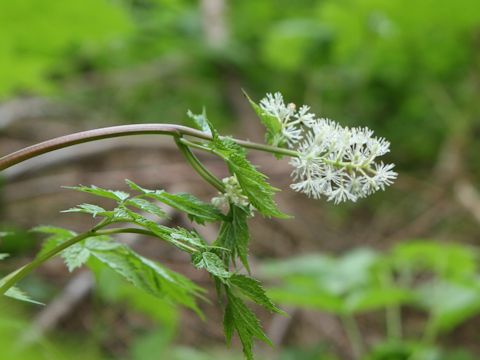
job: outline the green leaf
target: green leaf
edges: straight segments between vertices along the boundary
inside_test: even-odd
[[[32,229],[31,231],[50,235],[45,239],[43,243],[42,248],[38,254],[37,253],[37,258],[42,256],[50,251],[55,248],[55,247],[77,235],[75,232],[65,229],[57,227],[51,226],[39,226]]]
[[[4,295],[11,298],[18,300],[27,302],[40,305],[44,305],[43,303],[33,300],[23,291],[16,287],[11,287],[6,291]]]
[[[386,286],[381,288],[371,288],[367,287],[349,294],[345,300],[344,304],[346,312],[351,314],[381,309],[391,306],[396,306],[409,304],[413,302],[414,298],[414,293],[408,289],[404,289],[397,287]]]
[[[302,255],[280,260],[266,261],[261,264],[261,273],[265,276],[277,278],[282,277],[293,277],[298,275],[315,277],[316,278],[320,278],[331,273],[332,269],[336,269],[336,259],[326,255],[313,253],[314,254]]]
[[[91,255],[93,256],[113,270],[135,286],[154,296],[165,299],[171,302],[181,304],[195,311],[200,315],[202,315],[196,304],[195,297],[200,296],[203,290],[181,275],[169,270],[158,263],[144,258],[125,246],[118,246],[113,249],[107,250],[91,250]]]
[[[45,234],[49,234],[53,236],[58,236],[63,237],[73,235],[71,234],[76,235],[76,233],[72,231],[63,228],[47,225],[43,225],[32,228],[31,231],[34,232]]]
[[[195,249],[192,250],[196,251],[207,248],[207,244],[200,236],[197,232],[188,230],[180,227],[174,228],[170,228],[166,226],[158,224],[136,213],[131,212],[129,213],[132,217],[132,221],[150,231],[160,238],[176,246],[185,251],[189,250],[185,248],[184,244],[189,245],[190,250],[194,247]]]
[[[229,282],[237,288],[238,288],[241,293],[249,298],[256,303],[266,308],[267,310],[281,314],[286,315],[286,313],[281,310],[274,305],[270,298],[266,295],[265,291],[258,280],[247,276],[238,274],[233,274],[230,279]]]
[[[88,250],[93,251],[97,250],[102,251],[111,250],[122,246],[122,245],[114,241],[113,241],[111,237],[104,235],[100,235],[102,236],[97,236],[88,238],[84,240],[83,244]]]
[[[9,257],[9,254],[5,253],[0,253],[0,260],[4,260],[5,258]]]
[[[168,218],[167,214],[159,207],[156,205],[147,200],[140,198],[135,198],[137,197],[127,200],[126,205],[132,206],[149,213],[157,216],[161,218]]]
[[[210,127],[208,123],[208,119],[206,114],[206,110],[204,107],[201,114],[194,114],[192,111],[188,110],[187,114],[194,122],[197,127],[202,131],[206,133],[211,135],[211,132]]]
[[[130,222],[134,220],[134,217],[133,217],[131,212],[126,208],[122,206],[118,207],[116,207],[113,211],[108,213],[107,215],[111,221],[116,222]]]
[[[280,304],[288,305],[310,309],[325,311],[336,314],[344,314],[344,301],[340,296],[316,287],[312,280],[312,283],[303,284],[299,282],[269,289],[268,288],[267,295]]]
[[[232,306],[227,306],[225,309],[223,322],[224,330],[225,337],[227,345],[230,345],[233,334],[235,330],[235,322],[233,310]]]
[[[117,243],[113,242],[109,236],[100,235],[102,236],[93,236],[70,246],[62,251],[60,254],[64,260],[67,267],[70,272],[80,267],[87,262],[91,254],[91,250],[108,250],[119,246]],[[32,229],[32,231],[50,235],[44,242],[41,250],[37,256],[38,257],[42,256],[59,245],[69,240],[77,235],[75,232],[62,228],[50,226],[40,226]]]
[[[163,190],[151,190],[145,189],[137,185],[130,180],[126,180],[127,184],[133,189],[141,192],[146,196],[157,200],[169,206],[185,213],[194,221],[200,224],[207,222],[219,221],[224,219],[224,215],[213,205],[202,201],[190,194],[186,193],[171,194]]]
[[[192,259],[194,266],[200,269],[204,268],[211,274],[220,278],[229,278],[233,275],[225,268],[225,265],[221,259],[215,254],[211,252],[205,251],[207,252],[195,253],[192,257]]]
[[[179,227],[174,228],[169,228],[169,235],[172,241],[176,241],[176,242],[180,241],[187,244],[191,245],[200,249],[207,249],[207,244],[203,238],[195,231],[191,231],[187,229]]]
[[[423,308],[430,312],[432,325],[437,331],[450,331],[466,320],[480,313],[480,290],[477,284],[462,284],[439,280],[433,283],[428,283],[421,286],[417,289],[418,304]]]
[[[282,126],[278,118],[274,116],[270,115],[262,110],[261,107],[252,100],[244,90],[243,92],[253,109],[260,119],[263,125],[265,126],[266,130],[265,138],[267,143],[275,146],[279,146],[283,145],[277,140],[281,138],[280,136],[282,132]]]
[[[107,198],[114,200],[118,202],[122,202],[129,198],[130,195],[128,193],[121,191],[117,191],[100,188],[94,185],[86,186],[81,185],[74,187],[65,186],[64,188],[74,190],[91,194],[97,196]]]
[[[221,225],[217,239],[215,243],[217,245],[225,248],[229,250],[228,256],[234,264],[237,255],[249,273],[250,271],[248,260],[248,246],[250,234],[249,233],[247,221],[248,213],[241,208],[232,204],[229,215],[230,221],[224,221]]]
[[[62,251],[61,255],[64,260],[67,267],[70,272],[80,267],[85,264],[88,259],[90,255],[90,251],[81,243],[76,244],[72,245]]]
[[[247,160],[244,148],[235,143],[231,140],[226,138],[221,138],[217,136],[210,144],[212,150],[220,156],[227,162],[230,172],[236,175],[238,182],[244,193],[248,198],[251,204],[263,215],[267,217],[289,218],[289,216],[283,213],[278,209],[276,204],[273,199],[273,195],[279,190],[273,187],[266,181],[267,176],[260,172]]]
[[[85,264],[88,260],[91,254],[91,250],[110,250],[114,249],[120,245],[112,241],[110,237],[102,235],[88,238],[82,241],[70,246],[61,252],[61,255],[64,260],[67,267],[70,272],[80,267]]]
[[[76,207],[61,211],[64,213],[76,212],[81,213],[91,214],[94,218],[98,215],[107,215],[108,213],[105,209],[99,206],[91,204],[83,204],[76,206]]]
[[[419,271],[425,270],[432,271],[445,278],[450,279],[468,276],[472,276],[478,271],[478,260],[480,257],[478,249],[470,246],[451,243],[444,243],[428,240],[412,240],[414,241],[403,242],[395,246],[392,252],[392,262],[400,269],[413,269]]]
[[[231,291],[227,290],[227,295],[228,301],[224,317],[224,329],[227,342],[230,342],[234,329],[236,330],[238,334],[243,347],[243,353],[248,360],[253,360],[253,354],[252,350],[254,337],[272,346],[270,339],[266,335],[263,330],[258,319],[252,311],[244,304],[242,300],[234,295]]]

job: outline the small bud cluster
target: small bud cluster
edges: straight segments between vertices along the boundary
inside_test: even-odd
[[[219,195],[211,200],[212,204],[218,208],[223,210],[228,209],[228,205],[231,203],[238,206],[243,207],[249,208],[251,206],[248,198],[244,195],[242,190],[235,175],[222,179],[222,181],[225,186],[225,193],[219,193]]]
[[[292,175],[295,183],[291,185],[292,189],[304,193],[308,196],[317,199],[324,195],[330,201],[337,203],[349,200],[354,202],[390,185],[397,177],[397,173],[393,171],[394,165],[381,162],[376,162],[376,158],[389,152],[390,143],[383,138],[373,137],[373,131],[367,128],[353,128],[343,127],[331,120],[322,118],[316,118],[314,114],[308,113],[309,107],[303,106],[295,113],[295,105],[285,105],[281,93],[269,94],[260,103],[262,110],[268,114],[276,117],[282,125],[282,132],[279,141],[286,140],[288,147],[297,151],[299,156],[291,159],[290,163],[294,168]]]

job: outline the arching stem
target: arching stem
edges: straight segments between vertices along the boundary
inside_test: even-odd
[[[208,134],[195,129],[179,125],[171,124],[135,124],[131,125],[126,125],[109,127],[90,130],[59,137],[31,146],[22,149],[7,155],[0,158],[0,171],[4,170],[16,164],[43,154],[78,144],[110,138],[137,135],[158,134],[178,137],[183,136],[188,136],[209,141],[213,138]],[[236,143],[246,148],[252,149],[269,153],[294,157],[299,156],[296,151],[248,141],[236,139],[231,139]]]

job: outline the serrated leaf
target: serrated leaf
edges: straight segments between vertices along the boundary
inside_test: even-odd
[[[163,192],[158,192],[148,195],[164,203],[169,206],[181,211],[187,213],[190,219],[200,224],[204,224],[206,222],[211,222],[223,220],[223,216],[219,210],[211,204],[203,202],[191,194],[183,193],[172,194],[162,191]]]
[[[90,254],[90,250],[95,249],[110,249],[118,246],[116,243],[112,242],[110,237],[102,235],[100,236],[93,236],[70,246],[61,252],[61,256],[64,260],[67,267],[70,272],[80,267],[88,261]],[[41,250],[37,256],[38,257],[42,256],[59,245],[69,240],[77,235],[75,232],[62,228],[50,226],[40,226],[32,229],[32,231],[51,235],[45,240]]]
[[[139,209],[162,218],[168,218],[167,214],[159,207],[156,205],[147,200],[140,198],[130,198],[126,203],[126,205],[132,206]]]
[[[233,333],[233,329],[236,330],[242,344],[245,357],[249,360],[253,360],[253,354],[252,350],[253,344],[253,339],[256,338],[265,342],[270,345],[272,345],[270,340],[266,335],[263,330],[258,319],[252,311],[244,304],[242,300],[234,295],[231,291],[227,290],[227,295],[228,301],[224,317],[224,329],[227,342],[229,342]]]
[[[227,345],[230,345],[233,334],[235,330],[235,322],[232,305],[231,307],[227,305],[225,309],[223,322],[224,330],[225,337]]]
[[[131,211],[130,213],[127,208],[122,207],[116,207],[113,211],[108,214],[109,219],[114,222],[129,222],[134,220],[134,216],[133,218]]]
[[[192,245],[201,249],[207,248],[207,244],[203,238],[195,231],[191,231],[180,227],[170,228],[170,235],[171,239]]]
[[[271,115],[262,110],[260,106],[251,99],[245,91],[243,91],[244,94],[255,112],[260,119],[263,125],[265,126],[266,130],[265,138],[267,143],[275,146],[279,146],[284,145],[278,143],[277,139],[279,139],[282,132],[282,126],[280,122],[277,117]]]
[[[264,307],[269,311],[278,313],[283,315],[287,314],[275,306],[271,300],[266,294],[264,289],[261,285],[259,281],[253,278],[243,275],[237,274],[233,274],[230,279],[229,282],[237,288],[241,293],[249,298],[256,303]]]
[[[274,194],[279,190],[271,186],[266,180],[267,176],[261,173],[247,160],[245,156],[238,152],[230,154],[229,159],[229,165],[230,171],[236,175],[240,186],[252,205],[263,215],[267,217],[273,216],[280,218],[289,218],[289,216],[283,213],[278,209],[276,204],[273,199]]]
[[[23,291],[16,287],[10,287],[4,294],[5,296],[18,300],[31,303],[40,305],[44,305],[43,303],[36,301],[32,299]]]
[[[186,193],[171,194],[163,190],[153,190],[145,189],[141,187],[129,180],[126,180],[128,185],[133,189],[141,192],[147,197],[152,198],[180,211],[184,212],[194,221],[200,224],[207,222],[219,221],[224,219],[224,215],[213,205],[202,201],[190,194]]]
[[[206,110],[204,107],[201,114],[195,114],[189,110],[188,109],[187,115],[193,120],[195,124],[201,131],[211,135],[211,131],[209,126],[208,123],[208,119],[206,114]]]
[[[201,294],[203,290],[181,275],[172,271],[153,261],[144,258],[125,246],[120,246],[106,251],[96,250],[90,251],[93,256],[123,277],[130,283],[152,295],[161,298],[165,298],[174,303],[178,303],[188,307],[200,314],[201,314],[195,302],[195,297]]]
[[[215,244],[229,250],[229,257],[233,263],[235,262],[237,255],[249,273],[250,271],[248,260],[248,253],[249,233],[247,221],[248,213],[242,209],[232,204],[228,218],[231,220],[222,222]]]
[[[41,251],[37,254],[37,258],[42,256],[50,251],[60,244],[68,240],[77,235],[75,232],[65,229],[57,227],[51,226],[37,226],[30,231],[51,235],[45,239],[42,246]]]
[[[180,227],[174,228],[170,228],[166,226],[158,224],[136,213],[129,212],[133,219],[132,221],[150,231],[160,238],[183,250],[189,250],[183,245],[187,245],[191,250],[194,246],[194,252],[206,248],[207,244],[200,236],[197,232],[188,230]]]
[[[121,246],[121,245],[111,240],[110,236],[101,235],[99,236],[91,237],[84,240],[69,247],[62,251],[61,255],[64,260],[67,267],[70,272],[80,267],[86,263],[91,255],[91,251],[106,251],[115,249]]]
[[[250,163],[246,157],[245,150],[240,146],[229,139],[225,138],[221,138],[217,136],[210,144],[211,148],[226,161],[231,173],[236,175],[239,184],[243,192],[248,198],[251,204],[263,215],[267,217],[289,218],[289,216],[281,212],[273,199],[274,193],[280,190],[273,187],[266,181],[267,176],[259,171]]]
[[[73,186],[75,187],[66,186],[63,188],[74,190],[91,194],[97,196],[107,198],[114,200],[118,202],[122,202],[129,198],[130,195],[128,193],[121,191],[117,191],[105,189],[95,186],[96,185],[86,186],[81,185],[79,186]]]
[[[73,245],[72,245],[62,251],[61,256],[63,258],[68,269],[71,272],[77,268],[81,267],[88,259],[90,255],[90,251],[82,244],[78,243]]]
[[[35,232],[45,234],[50,234],[54,236],[56,235],[61,236],[68,236],[72,234],[76,235],[76,233],[67,229],[62,228],[48,225],[40,225],[42,226],[37,226],[31,229],[32,232]]]
[[[215,276],[225,279],[231,277],[232,275],[225,267],[225,265],[221,259],[215,254],[211,252],[206,251],[201,253],[195,253],[192,257],[192,259],[194,266],[200,269],[206,269],[210,273]]]
[[[98,250],[102,251],[115,249],[116,248],[122,246],[122,245],[112,240],[109,236],[101,235],[102,236],[98,236],[87,238],[83,243],[85,247],[86,248],[91,251],[94,250]]]
[[[109,213],[103,208],[99,206],[92,204],[87,204],[85,203],[69,209],[61,211],[63,213],[68,213],[73,212],[84,213],[92,215],[94,218],[98,215],[104,215]]]

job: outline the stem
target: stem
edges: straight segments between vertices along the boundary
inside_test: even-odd
[[[181,137],[179,141],[183,144],[189,147],[195,148],[203,151],[208,152],[215,155],[220,156],[219,154],[212,149],[205,146],[204,145],[203,143],[199,142],[190,141],[186,139],[182,138]]]
[[[108,221],[102,221],[94,227],[88,231],[78,235],[63,243],[46,253],[41,256],[36,258],[31,262],[12,273],[6,276],[7,280],[0,287],[0,294],[4,294],[7,290],[13,286],[18,282],[43,263],[56,255],[65,249],[72,245],[89,237],[94,236],[101,235],[96,231],[101,228],[108,225]]]
[[[401,339],[402,335],[402,326],[400,308],[396,305],[392,305],[386,308],[386,319],[387,335],[390,340],[396,340]]]
[[[210,141],[213,136],[195,129],[179,125],[171,124],[135,124],[133,125],[126,125],[109,127],[90,130],[59,137],[27,147],[7,155],[0,158],[0,171],[19,163],[37,156],[59,149],[79,144],[103,139],[134,135],[140,135],[155,134],[173,136],[179,137],[184,135]],[[255,143],[248,141],[236,139],[231,139],[236,143],[246,148],[252,149],[265,152],[293,157],[298,157],[298,152],[268,145]]]
[[[386,327],[387,333],[387,338],[390,340],[398,340],[402,338],[402,323],[400,305],[388,305],[385,310]],[[393,273],[389,272],[383,275],[381,281],[385,287],[391,287],[395,283],[393,277]]]
[[[352,347],[353,353],[355,359],[360,359],[363,353],[363,342],[360,330],[359,331],[358,325],[355,319],[352,315],[342,315],[341,318],[345,331],[350,342]]]
[[[120,234],[121,233],[132,233],[145,235],[159,238],[156,234],[148,230],[136,228],[117,228],[101,230],[100,229],[110,224],[108,221],[103,221],[88,231],[78,235],[63,243],[41,256],[35,259],[31,262],[16,270],[3,278],[5,281],[0,287],[0,294],[4,294],[9,289],[39,266],[59,253],[69,247],[87,238],[95,236]],[[197,250],[189,246],[182,243],[178,243],[177,246],[186,251],[192,253],[196,252]]]
[[[207,169],[203,165],[197,157],[193,153],[187,145],[183,142],[181,137],[175,137],[175,142],[177,146],[189,163],[193,168],[201,177],[221,192],[225,192],[225,187],[221,181]]]

